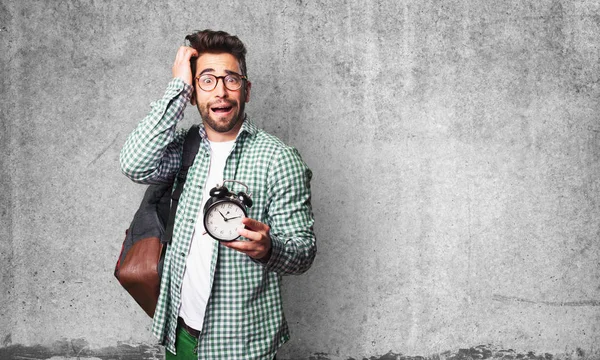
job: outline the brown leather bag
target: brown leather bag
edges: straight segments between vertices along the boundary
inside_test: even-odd
[[[153,317],[160,292],[160,279],[162,274],[159,273],[159,263],[164,256],[165,245],[163,245],[158,237],[150,237],[138,241],[132,246],[126,254],[122,262],[118,263],[115,275],[121,284],[129,293],[149,316]]]
[[[198,126],[194,125],[189,130],[183,145],[182,166],[178,174],[175,190],[173,191],[173,184],[160,184],[148,186],[141,203],[127,231],[118,260],[115,267],[114,275],[122,285],[149,316],[153,317],[160,292],[160,284],[165,253],[171,240],[178,201],[184,186],[188,169],[192,164],[199,148],[200,138]]]

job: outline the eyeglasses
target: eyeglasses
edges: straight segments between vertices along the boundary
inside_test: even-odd
[[[235,91],[241,88],[244,80],[248,80],[246,76],[233,73],[225,76],[217,76],[210,74],[202,74],[196,77],[196,80],[201,90],[207,91],[211,91],[215,89],[218,83],[218,80],[221,79],[227,89],[231,91]]]

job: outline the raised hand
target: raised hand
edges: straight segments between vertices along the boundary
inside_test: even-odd
[[[193,75],[191,69],[190,61],[192,57],[198,57],[198,52],[193,48],[185,46],[181,46],[177,52],[175,61],[172,68],[173,77],[179,78],[185,82],[189,85],[193,85]]]

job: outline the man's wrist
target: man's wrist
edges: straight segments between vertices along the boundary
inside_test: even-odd
[[[264,264],[268,263],[269,260],[272,254],[272,245],[269,249],[269,250],[266,255],[259,259],[256,260]]]
[[[193,86],[187,83],[179,77],[174,77],[171,81],[169,85],[178,90],[184,96],[189,99],[190,98],[193,91]]]

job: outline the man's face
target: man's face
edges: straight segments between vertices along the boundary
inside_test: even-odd
[[[249,101],[251,83],[244,81],[241,88],[233,91],[226,88],[223,79],[218,79],[216,87],[210,91],[202,90],[198,85],[196,78],[201,75],[206,74],[211,74],[215,76],[225,76],[233,73],[237,74],[241,74],[239,64],[237,60],[233,55],[226,53],[204,53],[199,56],[196,61],[196,72],[194,75],[194,93],[192,97],[192,104],[196,105],[204,123],[207,128],[207,133],[210,139],[213,134],[217,136],[213,140],[219,141],[234,140],[243,122],[245,103]]]

